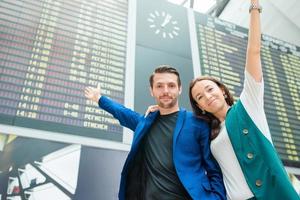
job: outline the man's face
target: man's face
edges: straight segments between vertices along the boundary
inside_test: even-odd
[[[150,88],[151,95],[155,98],[158,105],[162,108],[167,109],[174,108],[175,106],[178,107],[178,96],[180,95],[181,91],[181,87],[178,86],[177,77],[175,74],[169,73],[156,73],[153,78],[153,88]]]

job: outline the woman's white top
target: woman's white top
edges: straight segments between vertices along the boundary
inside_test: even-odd
[[[229,138],[227,130],[226,131],[225,120],[221,124],[221,129],[219,134],[213,141],[212,139],[210,147],[213,155],[219,164],[222,171],[224,183],[226,189],[227,195],[227,199],[232,200],[243,200],[248,199],[254,196],[249,187],[246,181],[236,156]],[[264,84],[263,80],[260,82],[256,82],[254,78],[245,70],[245,76],[244,87],[240,96],[241,103],[242,103],[248,114],[259,129],[272,144],[271,137],[264,110],[263,105]]]

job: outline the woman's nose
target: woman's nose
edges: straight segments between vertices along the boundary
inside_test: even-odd
[[[204,92],[204,96],[207,100],[208,99],[211,97],[211,94],[206,92],[205,94]]]

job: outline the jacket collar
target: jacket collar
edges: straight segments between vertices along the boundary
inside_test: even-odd
[[[180,108],[177,121],[176,124],[175,131],[174,129],[173,142],[173,148],[175,148],[178,136],[182,128],[186,117],[185,118],[186,114],[186,110],[184,108]]]
[[[152,125],[159,114],[159,111],[157,111],[150,113],[145,119],[143,123],[144,123],[142,128],[140,129],[141,133],[135,133],[137,134],[137,138],[135,138],[134,143],[137,144],[139,143],[141,139],[148,131],[151,126]],[[184,108],[180,108],[178,115],[178,118],[176,122],[176,126],[174,130],[173,141],[173,145],[177,144],[176,143],[177,138],[181,129],[182,129],[183,123],[184,125],[186,111]]]
[[[180,108],[178,115],[177,121],[176,122],[176,126],[174,130],[173,139],[173,146],[174,148],[179,134],[182,128],[186,117],[185,118],[186,114],[186,110],[184,108]],[[155,111],[157,112],[153,112],[151,116],[150,114],[147,118],[146,116],[146,122],[147,120],[150,125],[151,125],[159,114],[159,111]]]

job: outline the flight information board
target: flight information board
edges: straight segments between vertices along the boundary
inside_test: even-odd
[[[89,86],[96,86],[100,83],[102,90],[102,94],[112,98],[121,103],[124,103],[124,93],[126,49],[128,12],[128,0],[117,0],[113,1],[107,0],[74,0],[70,1],[58,0],[20,0],[16,1],[0,0],[0,7],[0,123],[12,125],[73,134],[78,135],[121,141],[123,129],[111,115],[98,108],[84,97],[84,87]]]
[[[264,97],[266,114],[272,136],[273,142],[285,165],[290,166],[300,167],[300,84],[299,80],[300,74],[300,48],[296,46],[266,35],[262,35],[262,45],[261,54],[265,85],[265,93]],[[248,35],[248,30],[230,23],[195,12],[195,17],[201,68],[202,74],[215,76],[220,78],[220,80],[226,84],[237,100],[241,92],[244,78],[244,68],[245,64]]]

